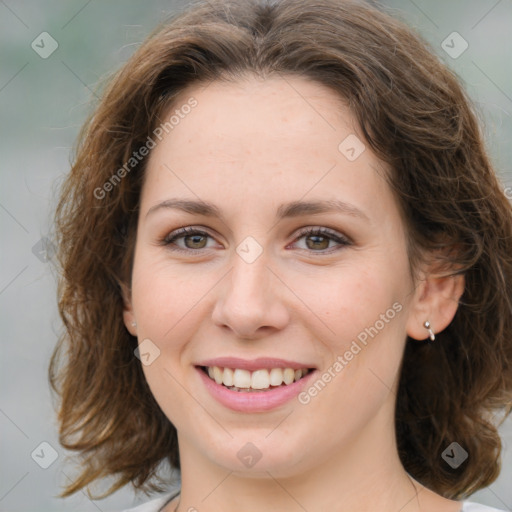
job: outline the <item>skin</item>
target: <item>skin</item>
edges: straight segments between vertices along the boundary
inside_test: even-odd
[[[263,80],[248,75],[234,82],[216,82],[183,90],[173,109],[194,97],[198,104],[152,151],[142,192],[131,291],[126,294],[124,318],[127,329],[141,340],[150,339],[161,353],[144,371],[151,390],[163,411],[177,428],[182,468],[182,495],[167,505],[165,511],[279,511],[427,511],[456,512],[461,504],[438,496],[411,479],[404,470],[397,455],[393,417],[399,369],[407,335],[420,341],[429,337],[423,323],[427,318],[437,333],[452,321],[464,285],[462,277],[440,277],[425,265],[414,282],[410,273],[404,228],[398,207],[383,175],[387,170],[368,147],[352,162],[337,147],[351,133],[364,142],[354,118],[335,93],[314,82],[298,77],[273,77]],[[194,365],[207,358],[233,356],[248,359],[267,356],[304,362],[324,373],[361,333],[397,302],[402,308],[307,406],[293,400],[271,411],[249,414],[229,410],[214,400],[204,386]],[[340,200],[362,213],[332,212],[277,219],[275,214],[282,202]],[[169,199],[203,200],[219,207],[222,218],[155,206]],[[264,252],[250,264],[237,254],[236,247],[248,236],[254,237]],[[297,233],[303,227],[325,227],[350,240],[349,245]],[[169,246],[161,242],[171,233],[187,225],[208,232],[208,238],[182,237]],[[261,452],[261,458],[251,469],[244,466],[236,454],[249,441]]]

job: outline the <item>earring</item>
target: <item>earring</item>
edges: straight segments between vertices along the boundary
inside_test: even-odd
[[[131,324],[132,327],[136,327],[137,324],[134,320]]]
[[[432,329],[429,321],[425,321],[424,323],[424,327],[428,330],[429,334],[430,341],[434,341],[435,339],[435,335]]]

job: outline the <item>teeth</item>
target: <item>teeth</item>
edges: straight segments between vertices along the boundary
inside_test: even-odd
[[[284,382],[287,386],[288,385],[294,382],[295,375],[295,371],[294,370],[290,368],[286,368],[283,373],[284,378]]]
[[[266,369],[263,369],[252,372],[251,381],[251,388],[256,389],[265,389],[270,386],[270,382],[269,373]]]
[[[224,368],[223,379],[223,384],[227,386],[233,386],[234,384],[234,373],[232,369],[228,368]]]
[[[283,373],[282,369],[278,368],[272,368],[270,372],[270,385],[275,386],[279,386],[282,384],[283,380]]]
[[[282,384],[289,385],[299,380],[309,372],[307,368],[295,370],[291,368],[285,368],[260,369],[252,372],[242,369],[219,368],[215,366],[207,368],[207,372],[210,378],[218,384],[222,384],[228,388],[243,392],[247,392],[251,390],[265,390],[271,387],[281,386]]]
[[[241,369],[235,369],[233,377],[233,386],[240,388],[251,388],[251,372]]]
[[[223,374],[222,370],[218,367],[215,367],[213,368],[214,372],[214,379],[217,384],[222,384],[223,380]]]

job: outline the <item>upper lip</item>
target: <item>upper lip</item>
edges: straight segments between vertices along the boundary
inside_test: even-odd
[[[283,368],[281,369],[290,368],[295,369],[295,370],[307,368],[315,368],[310,364],[287,360],[267,357],[263,357],[250,360],[233,357],[220,357],[199,362],[196,366],[213,367],[215,366],[223,368],[240,369],[251,371],[255,371],[260,369]]]

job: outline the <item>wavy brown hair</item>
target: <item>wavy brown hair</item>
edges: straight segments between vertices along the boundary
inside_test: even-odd
[[[390,168],[388,180],[401,209],[408,236],[411,268],[417,268],[424,254],[438,253],[448,273],[464,273],[466,287],[454,320],[432,345],[408,340],[403,360],[396,407],[396,430],[400,457],[408,474],[445,497],[461,498],[494,481],[499,473],[500,441],[493,414],[503,418],[511,412],[512,394],[512,210],[489,161],[473,108],[455,75],[443,65],[424,41],[399,21],[366,4],[332,0],[301,1],[211,0],[197,3],[158,28],[112,79],[95,111],[82,129],[72,169],[64,184],[56,213],[60,268],[59,307],[65,329],[51,361],[50,380],[59,397],[60,441],[65,448],[79,452],[81,471],[62,493],[67,496],[103,477],[114,477],[114,483],[107,494],[130,482],[138,489],[155,490],[165,481],[161,476],[162,464],[180,468],[176,430],[156,404],[134,352],[138,341],[124,328],[122,292],[129,289],[140,193],[147,157],[143,158],[110,187],[104,184],[142,147],[184,88],[217,80],[236,80],[249,72],[261,77],[300,75],[332,89],[350,106],[371,149]],[[454,440],[469,453],[469,460],[454,470],[441,457],[441,452]]]

